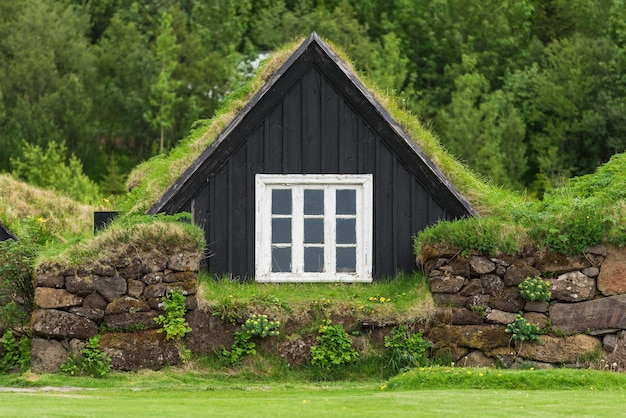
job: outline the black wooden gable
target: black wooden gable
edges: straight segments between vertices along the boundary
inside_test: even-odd
[[[18,241],[17,237],[0,221],[0,241],[5,241],[11,239]]]
[[[204,228],[209,252],[208,267],[214,274],[226,273],[245,277],[254,275],[255,189],[254,175],[260,174],[374,174],[374,277],[392,275],[401,270],[411,270],[414,266],[411,236],[441,219],[451,219],[474,214],[472,207],[327,45],[313,32],[215,140],[149,211],[149,213],[191,211],[195,222]]]

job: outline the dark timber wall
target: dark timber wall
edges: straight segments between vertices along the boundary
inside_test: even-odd
[[[440,220],[470,215],[473,210],[412,141],[370,95],[362,85],[314,33],[270,80],[205,152],[152,208],[151,213],[163,212],[174,213],[190,208],[195,222],[204,228],[210,256],[205,265],[214,274],[231,274],[243,280],[253,276],[255,267],[255,174],[374,174],[373,277],[392,276],[401,271],[412,271],[415,267],[415,257],[412,251],[412,235]]]

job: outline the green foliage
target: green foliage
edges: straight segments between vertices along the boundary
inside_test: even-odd
[[[549,289],[550,283],[546,281],[539,277],[527,277],[523,282],[518,285],[520,292],[520,296],[525,299],[531,301],[539,301],[548,302],[551,297],[551,293]]]
[[[384,338],[385,354],[387,361],[387,368],[392,376],[403,370],[423,365],[426,359],[426,349],[433,347],[432,342],[423,339],[421,332],[411,333],[409,329],[404,325],[400,325],[392,330],[391,335]]]
[[[41,187],[59,191],[76,200],[87,203],[95,203],[101,201],[101,196],[98,186],[88,177],[84,174],[82,162],[72,153],[67,163],[66,161],[68,150],[65,142],[58,143],[54,141],[49,142],[45,151],[40,146],[30,144],[24,141],[22,145],[22,155],[11,160],[14,168],[13,175],[31,184]]]
[[[166,340],[181,340],[187,333],[192,331],[185,318],[186,309],[185,306],[185,297],[180,289],[174,289],[170,294],[163,297],[162,299],[166,316],[160,315],[153,320],[163,327],[157,331],[166,333]]]
[[[341,324],[333,325],[327,320],[318,330],[319,335],[316,338],[318,344],[311,347],[311,365],[316,366],[326,371],[335,369],[337,366],[352,362],[359,358],[359,354],[352,346],[352,340]]]
[[[234,341],[230,351],[224,348],[220,352],[221,359],[230,365],[234,365],[240,363],[243,358],[247,356],[256,354],[256,344],[251,338],[256,337],[263,338],[280,335],[278,329],[280,325],[280,321],[268,320],[267,315],[252,314],[245,322],[242,326],[242,331],[234,332]]]
[[[511,339],[514,341],[518,341],[520,342],[527,341],[540,343],[541,341],[539,336],[540,332],[539,328],[535,325],[530,323],[527,319],[523,317],[521,313],[519,313],[513,323],[508,324],[505,330],[506,333],[511,334]]]
[[[18,242],[11,240],[0,242],[0,323],[7,327],[18,327],[23,328],[28,326],[34,306],[34,263],[40,248],[38,244],[29,243],[28,241]]]
[[[253,314],[248,318],[242,326],[244,332],[253,336],[257,336],[263,338],[270,336],[275,336],[279,335],[278,329],[280,325],[279,321],[268,320],[268,316],[263,314],[261,315]]]
[[[222,321],[226,321],[236,325],[247,313],[248,309],[248,305],[246,302],[235,299],[232,294],[226,297],[221,298],[219,302],[213,306],[211,308],[212,315],[219,317]]]
[[[0,357],[0,372],[6,372],[12,368],[18,366],[22,372],[26,371],[30,365],[30,339],[24,335],[18,342],[15,338],[11,330],[7,330],[2,337],[2,344],[4,348],[4,351]]]
[[[101,351],[99,345],[101,335],[96,335],[88,340],[88,343],[79,355],[71,356],[68,359],[61,367],[62,371],[74,376],[76,375],[85,374],[91,377],[104,377],[112,369],[111,359],[107,354]]]

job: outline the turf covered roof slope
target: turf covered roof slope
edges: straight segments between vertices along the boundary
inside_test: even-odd
[[[263,63],[255,77],[228,98],[223,106],[211,120],[198,121],[193,128],[191,134],[166,155],[157,156],[137,167],[129,177],[128,186],[131,192],[124,208],[131,213],[143,213],[158,205],[159,200],[218,138],[223,138],[241,114],[247,111],[253,98],[262,95],[275,78],[280,77],[279,71],[305,42],[301,39],[279,50]],[[382,105],[404,132],[434,164],[479,214],[488,214],[508,210],[522,203],[521,196],[487,184],[444,150],[434,135],[420,123],[417,117],[402,109],[394,99],[384,94],[369,80],[353,71],[351,63],[338,48],[331,46],[332,52],[338,55],[346,68],[358,76],[358,81],[362,83],[372,97]]]

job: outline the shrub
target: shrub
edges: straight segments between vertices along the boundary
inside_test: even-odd
[[[433,347],[432,342],[423,339],[421,332],[413,333],[404,325],[400,325],[393,329],[390,336],[386,336],[384,339],[385,352],[387,361],[387,367],[392,375],[394,375],[405,369],[416,367],[423,364],[426,358],[425,355],[427,349]]]
[[[546,281],[539,277],[527,277],[523,282],[519,284],[520,293],[521,297],[527,300],[532,301],[539,301],[548,302],[551,297],[551,293],[549,289],[550,283]]]
[[[24,336],[18,341],[15,338],[11,330],[7,330],[2,337],[2,344],[4,348],[4,352],[0,358],[0,372],[5,372],[14,367],[19,366],[21,372],[23,372],[28,369],[30,362],[30,339]]]
[[[86,374],[92,377],[103,377],[112,369],[111,359],[107,354],[101,351],[99,347],[100,335],[97,335],[88,340],[86,347],[85,347],[78,356],[70,356],[66,362],[61,367],[62,371],[71,375]]]
[[[541,341],[539,337],[540,330],[537,326],[531,323],[519,313],[513,323],[508,324],[505,330],[506,333],[511,334],[511,339],[514,341],[518,341],[520,342],[527,341],[540,343]]]
[[[181,340],[187,333],[192,331],[185,318],[185,314],[186,310],[185,305],[185,297],[180,289],[176,289],[162,299],[165,307],[166,316],[160,315],[153,320],[158,324],[163,326],[157,332],[166,332],[166,340],[174,339],[177,340]]]
[[[359,358],[359,354],[352,346],[352,340],[341,325],[331,325],[330,321],[326,321],[319,329],[319,334],[317,338],[318,345],[312,346],[310,350],[312,356],[310,361],[311,365],[318,366],[323,369],[328,370],[335,368],[336,366],[351,362]]]

